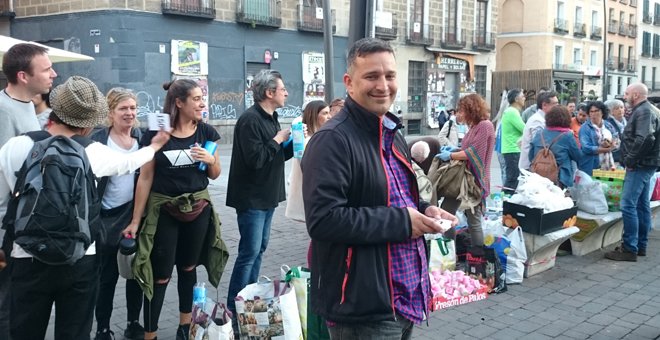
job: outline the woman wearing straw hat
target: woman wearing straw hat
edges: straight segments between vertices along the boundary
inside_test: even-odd
[[[55,339],[88,339],[91,330],[99,280],[98,261],[95,242],[91,244],[86,251],[85,256],[70,266],[59,266],[49,265],[34,258],[17,244],[13,243],[11,259],[16,265],[12,271],[10,293],[11,298],[10,319],[10,330],[12,339],[44,339],[51,312],[52,304],[55,303]],[[52,135],[71,137],[75,135],[86,136],[108,116],[108,106],[105,98],[88,78],[73,76],[51,92],[52,111],[49,118],[51,122],[47,131]],[[101,143],[93,142],[84,147],[90,166],[95,175],[99,177],[129,173],[152,159],[154,155],[169,139],[169,133],[160,131],[149,146],[128,154],[120,153]],[[34,143],[30,136],[17,136],[9,140],[0,150],[0,193],[5,193],[0,198],[0,207],[6,205],[15,184],[17,172],[27,157]]]

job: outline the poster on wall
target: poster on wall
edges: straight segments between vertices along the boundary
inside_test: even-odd
[[[171,43],[171,72],[176,75],[190,75],[195,76],[204,75],[208,75],[208,45],[203,42],[194,41],[172,40]]]
[[[324,54],[315,52],[303,52],[302,59],[303,92],[303,107],[308,103],[315,100],[325,100],[325,71]]]
[[[208,123],[209,117],[209,97],[208,80],[206,76],[192,76],[178,75],[174,75],[173,80],[182,79],[190,79],[195,81],[198,85],[202,91],[202,99],[205,105],[205,109],[202,113],[202,119],[204,123]]]

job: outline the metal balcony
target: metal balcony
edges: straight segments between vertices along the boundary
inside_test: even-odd
[[[391,28],[377,26],[376,24],[375,29],[375,37],[384,40],[395,40],[397,37],[397,32],[398,22],[397,18],[396,13],[392,13],[392,19]]]
[[[473,37],[472,45],[472,49],[476,51],[483,51],[487,52],[495,50],[495,34],[493,33],[479,31],[481,32],[474,32]]]
[[[628,36],[632,38],[636,38],[637,36],[637,25],[631,24],[629,24],[628,31]]]
[[[610,20],[608,24],[608,33],[611,33],[616,34],[618,31],[619,25],[617,20]]]
[[[631,58],[627,60],[627,71],[630,72],[636,72],[637,61],[638,60]]]
[[[433,45],[434,41],[433,36],[433,26],[426,24],[418,24],[412,23],[407,35],[406,42],[413,45],[421,45],[428,46]]]
[[[644,14],[642,18],[643,23],[650,24],[654,23],[653,22],[653,16],[649,14]]]
[[[656,15],[654,16],[654,20],[653,24],[656,26],[660,26],[660,15]]]
[[[254,27],[257,26],[262,26],[278,28],[281,27],[282,22],[281,13],[281,1],[261,0],[238,0],[237,2],[236,21],[242,23],[248,24]]]
[[[557,18],[554,22],[554,32],[560,34],[567,34],[568,32],[568,21],[564,19],[562,19]]]
[[[641,55],[643,57],[651,57],[651,46],[649,45],[643,45]]]
[[[637,0],[630,0],[630,6],[633,7],[637,7]]]
[[[660,59],[660,47],[654,47],[653,50],[652,54],[652,58],[658,59],[659,57]]]
[[[323,18],[317,18],[317,8],[310,6],[305,6],[297,5],[298,13],[298,30],[301,31],[323,33],[324,29]],[[332,34],[336,33],[336,23],[335,10],[331,10],[332,24]]]
[[[582,23],[575,23],[574,26],[574,36],[577,37],[586,37],[586,25]]]
[[[615,70],[617,65],[615,65],[615,60],[619,59],[616,57],[609,57],[607,60],[607,69],[610,70]]]
[[[466,31],[463,29],[457,29],[454,27],[445,27],[440,35],[440,45],[442,48],[459,50],[466,47]]]
[[[619,58],[618,61],[618,68],[616,68],[620,71],[626,71],[627,69],[627,58]]]
[[[626,36],[628,35],[628,25],[622,22],[619,25],[618,33],[621,35]]]
[[[602,38],[602,28],[598,26],[592,26],[591,29],[590,39],[595,40],[601,40]]]
[[[628,5],[628,0],[621,0],[619,1],[621,4]]]
[[[161,9],[163,14],[172,15],[187,16],[210,19],[215,19],[215,1],[213,0],[185,1],[187,0],[161,0]]]

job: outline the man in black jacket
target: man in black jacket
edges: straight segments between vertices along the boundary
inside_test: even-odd
[[[652,224],[650,205],[648,194],[651,177],[660,165],[660,111],[647,100],[648,90],[643,83],[635,83],[628,86],[625,92],[624,98],[632,110],[632,116],[624,129],[622,139],[621,152],[626,170],[620,204],[623,218],[624,227],[622,244],[614,250],[605,254],[606,258],[617,261],[636,261],[638,256],[646,256],[648,233]]]
[[[444,230],[438,219],[448,219],[451,226],[458,222],[454,216],[419,199],[418,189],[405,140],[400,132],[401,121],[389,111],[397,92],[396,65],[393,51],[390,45],[382,40],[366,38],[356,42],[349,51],[344,82],[349,94],[342,110],[314,134],[307,146],[302,162],[303,178],[303,195],[307,227],[312,240],[312,264],[311,302],[313,310],[328,320],[330,338],[407,339],[411,337],[413,325],[418,324],[428,317],[430,289],[424,238],[424,233],[438,233]]]
[[[284,170],[284,162],[293,156],[292,143],[285,144],[291,134],[289,129],[281,129],[276,110],[284,106],[288,93],[284,85],[281,74],[274,70],[262,70],[255,76],[252,85],[255,104],[242,114],[235,125],[232,155],[229,174],[226,205],[236,209],[239,232],[241,237],[237,256],[229,285],[227,305],[236,316],[234,299],[238,292],[248,284],[257,282],[259,274],[262,256],[267,247],[273,213],[279,202],[285,201]]]

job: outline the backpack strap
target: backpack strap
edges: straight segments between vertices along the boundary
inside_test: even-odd
[[[449,138],[449,137],[451,130],[453,122],[451,119],[449,119],[448,124],[449,124],[449,128],[448,128],[446,137]]]
[[[541,140],[542,144],[544,150],[549,150],[554,144],[556,142],[565,134],[568,132],[565,132],[561,133],[554,138],[553,139],[549,145],[546,144],[543,134],[543,131],[540,131]]]
[[[79,144],[85,148],[91,144],[96,142],[88,137],[87,137],[79,135],[74,135],[70,138],[75,141]]]
[[[52,136],[48,131],[40,130],[36,130],[38,131],[30,131],[23,134],[31,138],[34,142],[38,142],[39,141],[44,140]]]

